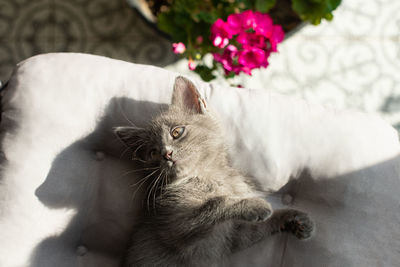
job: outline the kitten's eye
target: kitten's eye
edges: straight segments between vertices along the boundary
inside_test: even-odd
[[[181,126],[180,126],[173,128],[170,133],[173,138],[176,139],[180,137],[181,137],[185,130],[185,127]]]

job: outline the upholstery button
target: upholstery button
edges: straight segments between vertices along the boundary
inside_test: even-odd
[[[289,194],[284,194],[283,193],[282,198],[281,200],[284,205],[289,205],[293,203],[293,196]]]
[[[105,156],[104,152],[99,151],[97,152],[96,153],[96,160],[100,161],[104,160]]]
[[[85,246],[81,245],[79,246],[78,246],[76,250],[76,254],[79,256],[84,256],[88,251],[88,250]]]

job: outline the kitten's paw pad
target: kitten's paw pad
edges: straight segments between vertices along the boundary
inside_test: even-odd
[[[307,214],[300,212],[299,212],[291,218],[287,223],[286,221],[284,228],[289,231],[293,233],[297,238],[302,240],[310,238],[313,234],[315,229],[315,225],[314,223]]]
[[[242,201],[243,206],[243,210],[240,219],[251,222],[258,222],[267,220],[270,217],[272,213],[272,209],[268,202],[262,199],[247,199]]]

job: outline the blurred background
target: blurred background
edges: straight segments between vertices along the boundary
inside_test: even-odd
[[[252,76],[242,75],[235,77],[235,83],[251,88],[260,88],[302,97],[309,101],[340,109],[347,108],[380,114],[400,131],[400,1],[386,0],[344,0],[334,13],[335,17],[332,22],[323,21],[318,27],[307,24],[288,38],[279,46],[279,53],[271,55],[269,68],[254,70]],[[187,67],[187,60],[179,59],[171,50],[171,41],[146,20],[125,0],[0,0],[0,80],[4,82],[8,79],[15,64],[33,55],[49,52],[82,52],[106,56],[131,62],[156,65],[196,77]],[[218,79],[214,82],[228,85],[224,79]]]

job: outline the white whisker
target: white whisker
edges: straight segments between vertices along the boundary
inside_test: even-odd
[[[130,187],[133,187],[139,183],[143,180],[147,178],[153,174],[158,170],[159,170],[160,167],[158,167],[154,170],[156,171],[154,171],[148,175],[143,178],[142,178],[137,182],[133,184],[130,185]]]
[[[119,105],[121,114],[122,114],[127,121],[134,127],[138,128],[126,115],[123,110],[121,106],[122,105]]]
[[[161,168],[159,167],[153,167],[151,168],[145,168],[130,170],[126,172],[125,172],[120,176],[122,177],[128,174],[137,172],[147,170],[153,170]]]
[[[140,181],[140,184],[136,190],[134,192],[131,200],[132,202],[135,196],[138,191],[142,186],[149,178],[152,175],[160,169],[156,169],[156,170],[152,172],[148,175],[143,178],[138,182],[133,185],[131,185],[131,187],[139,183]]]
[[[151,185],[150,190],[148,193],[147,198],[147,206],[149,212],[150,210],[150,199],[151,193],[153,190],[153,188],[155,188],[156,183],[163,172],[164,171],[164,169],[154,181]]]
[[[131,147],[126,147],[122,153],[121,154],[119,158],[121,159],[124,155],[130,148]]]

